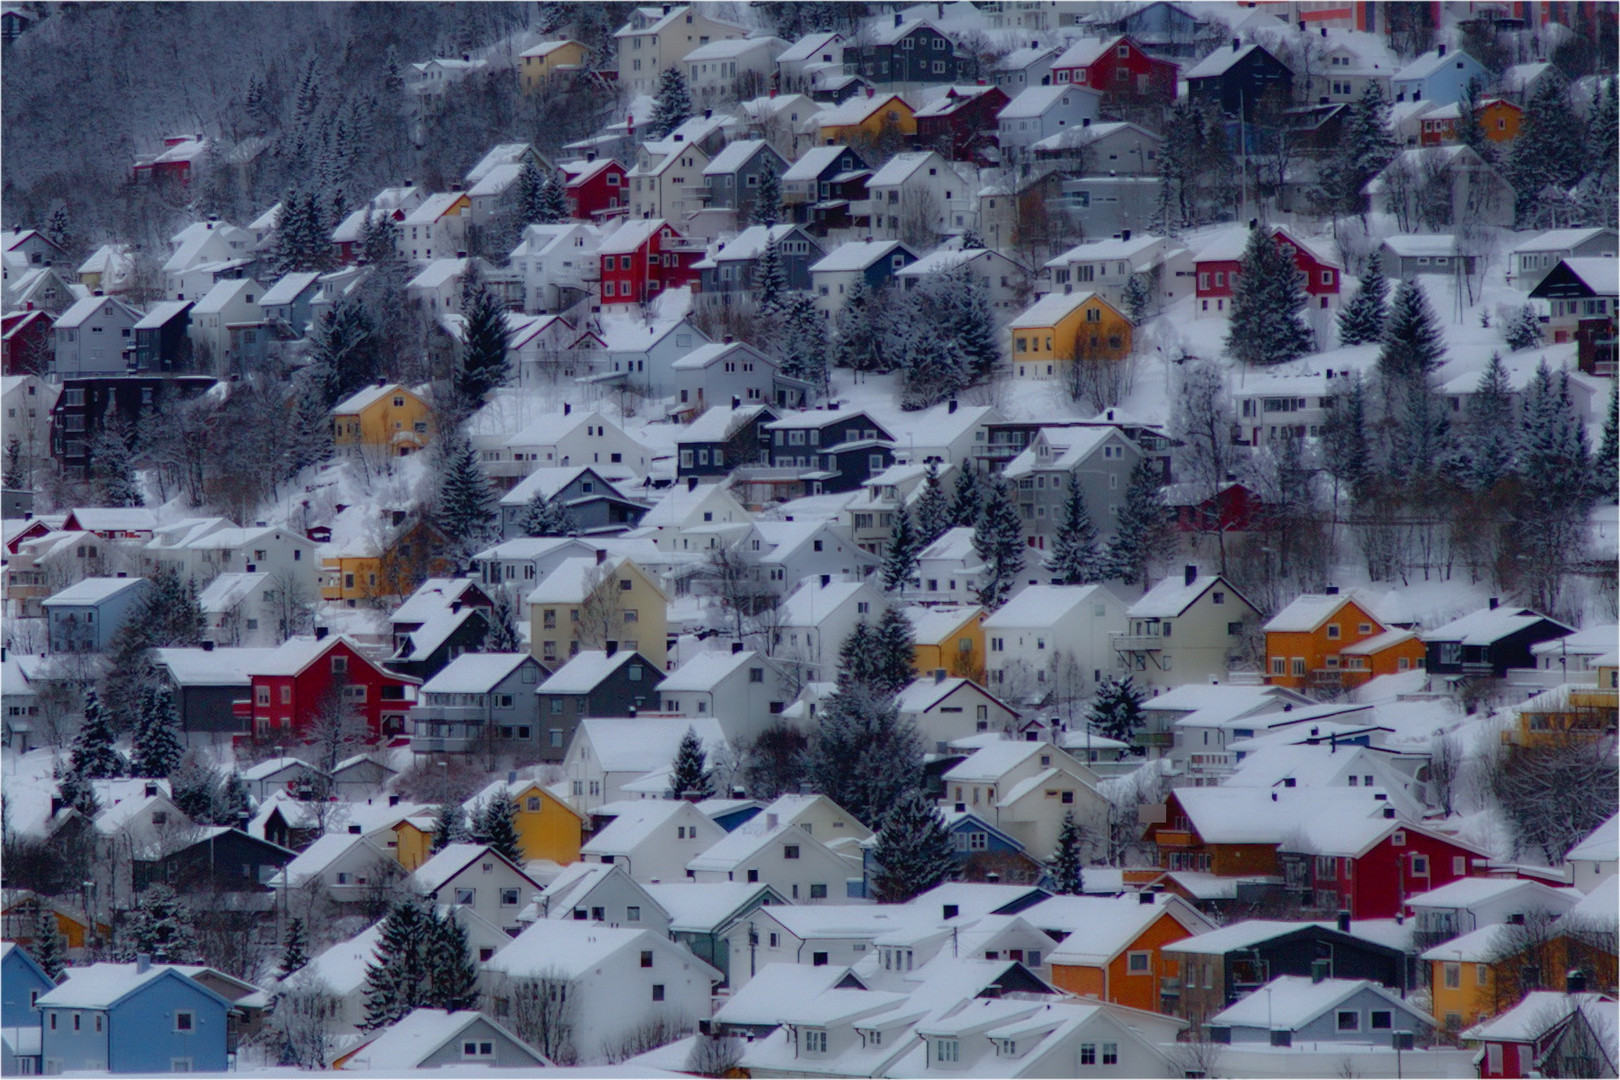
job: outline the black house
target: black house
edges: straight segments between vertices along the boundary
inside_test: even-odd
[[[234,712],[233,702],[251,697],[251,681],[227,655],[215,655],[213,642],[204,642],[201,647],[155,649],[155,664],[168,678],[172,686],[183,733],[189,743],[194,736],[204,741],[248,732],[248,721]]]
[[[203,836],[189,845],[153,861],[137,861],[134,865],[135,886],[137,890],[152,882],[164,882],[181,891],[209,888],[237,892],[265,892],[272,876],[296,857],[296,852],[250,835],[238,828],[214,827],[203,830]]]
[[[1426,646],[1426,668],[1431,675],[1462,677],[1504,677],[1508,668],[1532,668],[1537,665],[1530,649],[1536,644],[1566,636],[1574,632],[1572,628],[1527,608],[1501,607],[1493,597],[1489,606],[1419,635]]]
[[[678,453],[677,476],[683,478],[718,477],[727,475],[738,466],[763,463],[769,459],[769,435],[765,426],[779,418],[770,407],[762,405],[743,406],[735,397],[731,406],[715,406],[704,412],[677,437]]]
[[[156,304],[133,328],[134,347],[131,368],[133,373],[177,373],[194,371],[192,343],[188,333],[194,303],[190,301],[164,301]]]
[[[862,411],[813,410],[793,414],[766,425],[771,435],[770,464],[775,469],[798,469],[807,495],[837,493],[856,490],[867,480],[885,470],[894,462],[893,435]]]
[[[51,451],[71,481],[84,479],[91,464],[91,445],[110,415],[117,414],[133,426],[145,412],[161,409],[164,403],[197,397],[216,384],[212,377],[183,375],[71,378],[62,380],[62,391],[52,409],[51,428]]]
[[[959,51],[953,41],[930,23],[919,19],[908,20],[897,11],[892,25],[871,33],[868,41],[846,44],[844,56],[846,73],[861,76],[875,84],[971,82],[977,75],[978,63],[975,57]]]
[[[462,654],[481,651],[490,629],[488,608],[458,605],[454,608],[445,608],[411,630],[397,636],[399,642],[394,655],[383,663],[385,667],[398,674],[425,681],[431,679]]]
[[[1291,101],[1293,73],[1288,67],[1261,46],[1252,44],[1245,47],[1234,37],[1229,48],[1224,47],[1209,55],[1186,73],[1189,100],[1213,103],[1226,115],[1252,121],[1257,107],[1268,97],[1280,107]]]
[[[561,746],[567,746],[578,723],[582,718],[634,716],[638,711],[657,709],[660,701],[657,688],[666,676],[656,665],[634,650],[610,652],[599,650],[584,650],[570,658],[537,688],[541,724],[549,730],[562,729]],[[551,751],[560,759],[562,750]]]

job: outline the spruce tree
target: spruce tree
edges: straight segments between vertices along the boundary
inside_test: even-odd
[[[107,420],[102,429],[91,441],[91,462],[89,470],[100,505],[115,507],[138,507],[144,504],[133,463],[128,425],[115,415]]]
[[[309,962],[307,934],[304,922],[301,918],[293,917],[288,922],[284,939],[282,956],[278,970],[278,976],[283,980],[305,966]]]
[[[475,829],[475,841],[486,845],[520,867],[525,860],[516,826],[516,809],[511,799],[505,793],[497,793],[485,801],[480,808]]]
[[[1109,546],[1105,560],[1110,578],[1117,578],[1128,584],[1146,584],[1149,567],[1159,556],[1165,545],[1170,515],[1162,497],[1158,475],[1147,458],[1143,458],[1132,470],[1125,497],[1118,514],[1116,536]]]
[[[1097,543],[1097,531],[1090,516],[1078,474],[1071,473],[1065,502],[1052,553],[1044,566],[1063,585],[1091,584],[1104,580],[1103,566]]]
[[[973,547],[983,566],[983,576],[977,591],[978,602],[991,612],[1003,605],[1011,594],[1025,565],[1025,547],[1022,525],[1012,495],[1012,490],[1005,477],[998,475],[992,479],[984,510],[973,533]]]
[[[432,916],[415,896],[408,896],[396,902],[382,922],[373,957],[366,970],[366,1008],[361,1030],[371,1031],[390,1026],[415,1009],[428,1005],[429,975],[425,945],[432,932]]]
[[[879,307],[886,296],[874,293],[862,277],[850,290],[834,318],[833,362],[837,366],[857,371],[880,372],[888,369],[878,317]]]
[[[480,651],[491,653],[515,653],[524,651],[525,647],[518,624],[520,616],[520,605],[512,588],[498,587],[493,590],[492,607],[485,612],[487,630]]]
[[[839,662],[836,682],[841,691],[856,689],[872,691],[878,670],[874,628],[862,617],[841,643],[839,650]]]
[[[1324,467],[1337,481],[1357,492],[1371,474],[1371,447],[1369,438],[1365,384],[1360,372],[1356,371],[1348,377],[1346,387],[1335,395],[1333,407],[1324,425],[1322,446]]]
[[[227,775],[216,800],[215,823],[243,828],[251,816],[252,807],[247,786],[240,772],[232,771]]]
[[[545,182],[541,194],[539,224],[564,222],[568,217],[568,206],[565,186],[554,173],[548,172],[544,178]]]
[[[577,535],[579,531],[577,524],[567,506],[561,499],[559,492],[548,498],[543,491],[537,490],[518,520],[518,525],[523,534],[530,537],[560,537]]]
[[[145,778],[168,778],[178,766],[184,751],[177,732],[180,719],[170,684],[164,680],[149,685],[142,696],[142,708],[134,738],[132,761],[133,775]]]
[[[57,798],[63,808],[71,808],[87,819],[92,819],[99,813],[100,807],[91,780],[69,769],[58,774]]]
[[[1494,354],[1477,387],[1466,403],[1466,427],[1461,458],[1462,479],[1468,488],[1479,493],[1489,492],[1513,471],[1516,433],[1514,421],[1512,391],[1500,354]]]
[[[923,322],[907,326],[901,352],[902,377],[900,403],[902,409],[913,411],[931,407],[957,394],[968,385],[967,359],[957,338],[951,335],[949,329],[932,322]]]
[[[125,775],[126,765],[125,759],[115,748],[111,720],[96,691],[92,688],[86,692],[83,710],[83,724],[73,743],[70,758],[70,772],[83,779],[119,778]]]
[[[893,515],[893,523],[890,540],[883,557],[881,572],[885,590],[903,593],[907,587],[917,582],[918,558],[922,545],[921,538],[913,527],[909,509],[902,501]]]
[[[1589,443],[1586,426],[1580,419],[1569,397],[1567,372],[1554,373],[1543,358],[1522,396],[1517,473],[1534,481],[1526,485],[1526,498],[1547,511],[1537,517],[1566,516],[1574,520],[1583,517],[1591,495]]]
[[[916,679],[914,632],[913,625],[898,605],[891,605],[884,611],[872,633],[873,671],[869,685],[876,693],[889,695],[897,694]]]
[[[1357,293],[1341,311],[1338,320],[1339,343],[1342,347],[1382,341],[1388,309],[1387,296],[1387,280],[1382,273],[1381,260],[1375,254],[1367,259],[1366,269],[1360,277]]]
[[[461,407],[470,412],[482,406],[494,390],[506,384],[510,377],[509,351],[511,332],[504,309],[493,291],[483,282],[474,262],[469,260],[463,300],[464,330],[460,353],[461,361],[457,374],[456,394]]]
[[[1613,499],[1620,490],[1620,485],[1617,481],[1617,464],[1620,460],[1620,385],[1612,385],[1608,409],[1596,460],[1596,488],[1599,495]]]
[[[984,505],[982,485],[975,467],[969,459],[959,466],[951,504],[950,523],[952,527],[976,527]]]
[[[706,755],[695,729],[689,728],[679,743],[671,772],[671,797],[677,799],[695,797],[702,800],[713,796],[712,775],[706,764]]]
[[[364,305],[354,298],[345,296],[320,316],[311,335],[310,368],[320,379],[328,408],[375,381],[381,370],[376,325]]]
[[[1612,75],[1602,80],[1602,88],[1595,94],[1588,113],[1586,142],[1588,179],[1597,181],[1599,187],[1611,192],[1616,170],[1620,163],[1620,79]],[[1612,203],[1604,210],[1612,216]]]
[[[1297,268],[1293,247],[1272,237],[1266,229],[1258,228],[1251,230],[1231,304],[1227,349],[1237,360],[1254,365],[1269,365],[1289,361],[1307,354],[1311,348],[1312,333],[1301,317],[1308,300],[1304,285],[1304,276]]]
[[[449,543],[455,560],[459,566],[493,534],[497,520],[496,499],[479,463],[477,453],[465,436],[456,432],[445,434],[440,443],[440,486],[435,522]]]
[[[1414,373],[1401,378],[1394,389],[1395,425],[1389,453],[1388,472],[1392,478],[1410,483],[1434,478],[1452,459],[1453,447],[1447,410],[1425,374]]]
[[[71,252],[75,242],[66,205],[58,205],[52,211],[43,230],[48,239],[66,252]]]
[[[767,160],[759,176],[759,181],[753,196],[752,215],[752,224],[775,227],[783,218],[782,190],[780,176],[773,160]]]
[[[927,465],[921,492],[917,498],[916,528],[919,553],[936,540],[952,525],[950,504],[939,479],[938,463],[931,459]]]
[[[945,331],[954,342],[960,359],[962,386],[972,385],[991,380],[1002,363],[1000,333],[984,280],[964,266],[937,276],[937,284],[929,291],[935,294],[934,308]]]
[[[1583,124],[1571,105],[1567,84],[1561,79],[1545,78],[1526,106],[1518,135],[1515,139],[1506,166],[1506,175],[1516,194],[1516,214],[1521,228],[1538,223],[1546,190],[1565,192],[1579,180],[1586,159]]]
[[[1081,832],[1072,809],[1065,811],[1053,856],[1046,868],[1054,892],[1059,895],[1083,895],[1084,890],[1082,862],[1080,852]]]
[[[876,869],[872,877],[874,899],[881,904],[906,903],[954,876],[957,868],[953,839],[937,806],[928,800],[920,789],[915,787],[904,790],[886,814],[872,854]]]
[[[1133,273],[1127,281],[1122,291],[1121,298],[1128,316],[1133,324],[1140,325],[1146,316],[1152,295],[1147,276],[1141,273]]]
[[[779,314],[786,297],[788,289],[785,266],[776,240],[767,228],[767,237],[755,276],[754,289],[759,309],[762,314],[771,315]]]
[[[918,787],[922,777],[922,749],[914,728],[900,718],[892,698],[874,694],[860,687],[840,691],[822,704],[806,761],[806,775],[812,789],[832,799],[868,827],[878,826],[903,793]]]
[[[290,421],[291,435],[287,443],[286,467],[282,479],[289,480],[305,469],[322,465],[331,460],[335,451],[331,416],[320,379],[312,374],[304,373],[294,379],[294,410]]]
[[[471,839],[465,820],[465,813],[461,807],[451,802],[447,802],[439,805],[435,813],[433,837],[431,843],[431,851],[436,854],[452,844],[466,842]]]
[[[56,912],[49,903],[41,900],[35,930],[35,941],[30,953],[48,977],[54,981],[60,978],[67,965],[67,940],[60,930]]]
[[[1480,120],[1479,111],[1485,100],[1483,82],[1476,76],[1469,80],[1458,103],[1459,115],[1456,131],[1456,137],[1460,143],[1476,153],[1489,164],[1495,164],[1496,156],[1495,144],[1488,137]]]
[[[775,355],[783,375],[809,383],[813,391],[828,396],[828,349],[827,324],[811,296],[802,292],[788,293],[778,307],[780,332],[772,337],[778,346]]]
[[[524,226],[546,222],[548,210],[545,200],[546,177],[531,159],[525,159],[516,182],[516,210],[519,223]]]
[[[1438,323],[1422,286],[1414,280],[1400,283],[1397,287],[1385,331],[1383,346],[1378,359],[1378,371],[1388,387],[1412,375],[1428,375],[1438,368],[1444,360],[1445,347]]]
[[[426,1003],[428,1007],[454,1012],[475,1009],[478,1003],[477,983],[479,968],[472,956],[467,933],[458,920],[454,909],[430,914],[426,955],[428,993]]]
[[[959,246],[960,250],[982,250],[988,247],[983,236],[976,227],[968,225],[960,235]]]
[[[157,961],[174,964],[191,964],[199,958],[195,931],[195,916],[186,903],[166,884],[159,883],[147,886],[137,897],[135,904],[122,925],[117,928],[115,954],[118,960],[128,963],[143,954]]]
[[[662,140],[692,116],[692,105],[686,78],[677,65],[666,68],[661,75],[655,97],[654,111],[647,126],[646,137],[651,140]]]
[[[1519,351],[1541,344],[1541,328],[1539,319],[1532,305],[1527,303],[1520,308],[1504,329],[1504,339],[1511,351]]]
[[[1142,709],[1144,698],[1129,675],[1118,681],[1106,675],[1099,685],[1087,717],[1087,724],[1104,737],[1130,743],[1143,722]]]
[[[31,489],[32,485],[31,471],[26,466],[24,462],[21,442],[18,436],[12,434],[7,437],[4,451],[3,484],[7,489],[22,490]]]

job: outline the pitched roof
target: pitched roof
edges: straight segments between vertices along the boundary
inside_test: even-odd
[[[503,1049],[501,1063],[504,1067],[518,1064],[505,1056],[513,1052],[526,1056],[532,1066],[547,1067],[550,1062],[501,1025],[476,1010],[450,1012],[440,1009],[419,1008],[412,1011],[369,1041],[344,1055],[342,1068],[370,1070],[382,1075],[400,1075],[424,1066],[428,1057],[457,1040],[461,1034],[480,1022],[496,1029],[513,1044]]]
[[[693,657],[668,675],[659,686],[660,693],[683,692],[711,692],[723,681],[741,669],[755,663],[766,665],[766,660],[758,651],[746,649],[738,652],[708,650]]]
[[[488,859],[504,863],[511,869],[522,875],[522,870],[488,845],[473,843],[453,843],[448,845],[416,869],[412,877],[412,883],[423,893],[434,893],[477,861]],[[537,892],[541,886],[531,881]]]
[[[702,815],[685,800],[643,799],[632,803],[581,847],[581,853],[588,855],[626,855],[632,853],[678,816]]]
[[[987,630],[1032,627],[1051,627],[1083,605],[1112,597],[1104,585],[1031,585],[1022,590],[998,610],[986,618],[983,625]]]
[[[421,687],[421,694],[437,693],[482,694],[490,691],[530,658],[532,654],[526,653],[467,653],[457,657]]]
[[[1429,630],[1420,632],[1419,637],[1426,642],[1460,642],[1465,645],[1486,646],[1543,621],[1547,621],[1569,633],[1572,629],[1529,608],[1503,606],[1478,610]]]
[[[1612,815],[1566,853],[1566,861],[1615,861],[1620,858],[1620,815]]]
[[[1315,594],[1303,594],[1297,597],[1274,616],[1263,628],[1266,632],[1310,633],[1321,627],[1345,605],[1354,602],[1370,616],[1376,618],[1368,599],[1353,591],[1349,593]]]
[[[1488,1020],[1462,1032],[1460,1038],[1473,1042],[1493,1042],[1536,1043],[1554,1027],[1578,1010],[1585,1014],[1599,1036],[1612,1039],[1615,1032],[1620,1030],[1620,1005],[1600,994],[1591,993],[1574,995],[1551,991],[1532,991],[1516,1006]]]
[[[42,602],[45,607],[64,605],[93,605],[100,604],[139,585],[145,584],[147,579],[139,577],[89,577],[59,591]]]
[[[617,651],[611,655],[602,650],[583,650],[572,657],[538,687],[537,693],[576,695],[588,694],[628,664],[635,662],[650,670],[651,666],[634,650]],[[648,687],[652,688],[653,680],[648,679]]]
[[[138,963],[96,963],[82,967],[65,968],[66,980],[50,991],[40,996],[36,1003],[39,1008],[73,1008],[100,1011],[110,1009],[131,995],[162,979],[169,978],[179,979],[200,994],[210,997],[229,1010],[232,1002],[187,976],[176,966],[155,964],[140,972]]]
[[[1223,76],[1228,70],[1257,50],[1263,51],[1259,45],[1251,44],[1237,49],[1226,46],[1217,49],[1184,73],[1182,77],[1187,80]]]
[[[681,740],[689,729],[696,732],[710,761],[727,748],[727,741],[718,721],[713,717],[666,717],[638,716],[629,718],[611,717],[588,717],[580,721],[579,736],[589,741],[598,763],[605,772],[642,774],[670,765]]]
[[[1211,1018],[1210,1023],[1227,1026],[1262,1027],[1272,1030],[1297,1030],[1357,994],[1366,991],[1383,998],[1395,1009],[1418,1016],[1433,1026],[1434,1020],[1370,980],[1328,979],[1317,981],[1305,976],[1280,976]]]
[[[913,253],[898,240],[863,240],[846,242],[809,267],[811,273],[820,272],[843,272],[864,270],[897,251],[914,258]]]
[[[1249,603],[1231,585],[1218,575],[1201,575],[1188,585],[1183,576],[1171,576],[1162,580],[1151,590],[1127,609],[1127,616],[1134,618],[1171,618],[1181,615],[1201,597],[1219,583],[1225,590],[1244,603]]]
[[[1168,915],[1192,930],[1204,930],[1214,925],[1184,901],[1170,893],[1148,893],[1109,897],[1065,897],[1066,916],[1071,920],[1080,919],[1079,927],[1052,950],[1048,962],[1093,966],[1106,964],[1135,941],[1159,919]],[[1033,925],[1044,928],[1040,904],[1021,913]],[[1153,896],[1153,903],[1141,902],[1141,895]]]

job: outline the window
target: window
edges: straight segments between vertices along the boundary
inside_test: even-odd
[[[1388,1010],[1375,1010],[1370,1013],[1370,1030],[1392,1030],[1392,1013]]]
[[[783,849],[783,859],[796,860],[800,858],[800,847],[797,845],[785,845]]]
[[[1116,1043],[1106,1042],[1102,1044],[1102,1065],[1114,1065],[1118,1063],[1118,1049]]]
[[[1428,877],[1428,860],[1427,856],[1419,855],[1413,855],[1412,860],[1412,872],[1413,876],[1422,877]]]
[[[1338,1032],[1356,1032],[1360,1030],[1360,1013],[1355,1010],[1338,1010],[1336,1024]]]
[[[347,657],[343,656],[333,656],[331,659],[331,673],[335,675],[347,673]]]
[[[641,918],[641,907],[632,905],[626,907],[626,922],[639,922]]]
[[[1448,962],[1443,965],[1443,978],[1445,989],[1460,989],[1460,963]]]
[[[517,906],[519,902],[520,889],[516,888],[502,888],[500,891],[500,902],[502,906]]]
[[[455,889],[455,903],[459,905],[471,906],[475,904],[475,888],[461,888],[459,887]]]
[[[828,889],[826,884],[822,883],[814,883],[810,885],[810,899],[826,899],[828,895]]]
[[[1080,1065],[1096,1065],[1096,1044],[1092,1043],[1082,1043],[1080,1049]]]
[[[823,1030],[806,1030],[804,1033],[805,1049],[807,1053],[825,1053],[827,1046],[827,1033]]]
[[[651,990],[651,1000],[655,1002],[661,1002],[665,1000],[665,989],[664,984],[653,984]]]
[[[936,1060],[941,1063],[955,1063],[959,1061],[960,1048],[958,1039],[936,1039],[935,1044],[935,1052]]]
[[[654,953],[650,950],[642,950],[640,953],[640,967],[645,968],[652,968],[654,963]]]
[[[194,1030],[194,1013],[190,1011],[177,1011],[175,1014],[175,1026],[174,1030],[177,1032],[190,1032]]]
[[[1149,952],[1144,951],[1128,952],[1128,964],[1127,969],[1129,974],[1148,974],[1151,969],[1150,962],[1151,956]]]
[[[1340,638],[1340,626],[1337,624],[1329,624],[1327,627],[1327,638],[1331,640],[1336,640]]]
[[[493,1057],[493,1042],[470,1041],[463,1041],[463,1056],[467,1058],[488,1057]]]

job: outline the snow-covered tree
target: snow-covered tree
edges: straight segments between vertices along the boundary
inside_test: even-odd
[[[278,970],[279,977],[284,979],[305,966],[309,962],[308,949],[308,938],[304,920],[293,916],[288,922],[284,938],[282,955]]]
[[[760,258],[754,281],[754,292],[759,309],[763,314],[778,315],[788,290],[785,264],[779,246],[767,232],[767,240]]]
[[[1516,213],[1521,227],[1537,223],[1546,191],[1567,192],[1580,178],[1586,158],[1584,126],[1570,102],[1567,82],[1561,79],[1545,78],[1526,105],[1518,136],[1513,142],[1505,172],[1516,193]]]
[[[62,807],[73,809],[86,819],[92,819],[101,810],[90,780],[69,769],[58,773],[57,799]]]
[[[1077,474],[1070,474],[1069,486],[1052,552],[1044,567],[1063,585],[1093,584],[1105,579],[1102,557],[1097,544],[1097,531],[1089,513],[1081,483]]]
[[[1458,103],[1459,117],[1456,129],[1457,140],[1480,156],[1487,163],[1494,164],[1497,156],[1495,143],[1489,138],[1480,119],[1479,111],[1486,101],[1484,83],[1476,76],[1469,80]]]
[[[1446,408],[1426,375],[1415,373],[1401,377],[1395,388],[1395,424],[1389,452],[1388,471],[1392,478],[1408,482],[1423,480],[1434,476],[1452,459],[1453,445]]]
[[[548,171],[545,176],[539,204],[540,223],[544,224],[564,222],[569,217],[566,187],[556,174]]]
[[[94,688],[86,692],[83,708],[83,723],[72,745],[69,769],[70,773],[85,780],[121,777],[125,775],[126,761],[114,746],[115,739],[108,713]]]
[[[467,827],[465,813],[461,807],[451,802],[440,804],[435,813],[433,837],[431,843],[431,851],[436,854],[452,844],[471,841],[471,835]]]
[[[1264,228],[1251,230],[1232,300],[1226,348],[1231,355],[1247,364],[1268,365],[1290,361],[1311,352],[1312,332],[1301,316],[1308,302],[1303,274],[1297,267],[1293,247],[1276,239]]]
[[[930,459],[927,465],[921,492],[917,500],[916,526],[919,552],[939,538],[952,524],[950,504],[939,478],[938,463]]]
[[[51,980],[59,979],[67,966],[67,957],[68,942],[60,930],[56,912],[50,904],[42,902],[39,906],[39,911],[34,933],[35,941],[29,953]]]
[[[855,626],[840,644],[836,684],[842,692],[856,688],[871,691],[875,678],[876,668],[873,629],[865,618],[860,618]]]
[[[480,807],[474,829],[474,839],[479,843],[485,844],[514,863],[521,866],[525,861],[516,825],[516,811],[512,800],[503,793],[497,793],[486,800]]]
[[[1080,848],[1081,836],[1080,829],[1072,809],[1064,813],[1054,853],[1046,868],[1054,892],[1060,895],[1082,895],[1084,891],[1083,870]]]
[[[884,553],[882,565],[882,579],[886,590],[899,592],[903,595],[906,588],[917,581],[918,558],[922,545],[922,540],[913,526],[909,508],[902,501],[893,515],[893,523],[889,543]]]
[[[984,281],[965,266],[929,276],[910,296],[917,308],[914,323],[934,327],[955,345],[962,387],[989,381],[1002,363],[999,329]]]
[[[871,636],[872,674],[869,685],[873,691],[883,694],[896,695],[916,678],[915,666],[914,627],[899,605],[890,605],[881,616]]]
[[[1388,311],[1387,292],[1387,280],[1383,274],[1380,260],[1376,255],[1368,257],[1366,268],[1360,277],[1356,294],[1341,311],[1338,320],[1339,343],[1342,347],[1382,341]]]
[[[773,161],[767,160],[761,171],[758,184],[753,194],[751,216],[753,224],[774,227],[782,220],[784,212],[783,208],[781,179]]]
[[[456,393],[459,405],[470,413],[483,405],[492,391],[506,384],[510,377],[509,348],[511,333],[504,308],[495,294],[482,279],[475,262],[470,260],[464,283],[463,314],[465,323],[456,382]]]
[[[1438,323],[1422,286],[1413,280],[1400,283],[1396,289],[1378,361],[1378,371],[1387,388],[1413,374],[1429,375],[1443,363],[1445,347]]]
[[[678,65],[672,65],[664,70],[660,77],[655,99],[655,107],[646,129],[646,137],[651,140],[663,139],[692,116],[692,103],[686,79]]]
[[[372,960],[367,966],[365,1017],[361,1025],[363,1030],[373,1031],[390,1026],[415,1009],[428,1005],[428,959],[426,946],[432,935],[432,915],[415,896],[407,896],[396,902],[383,920]]]
[[[1504,327],[1504,339],[1510,350],[1515,352],[1541,344],[1541,328],[1539,319],[1533,306],[1527,303],[1520,308]]]
[[[196,919],[188,904],[177,896],[174,890],[164,883],[148,885],[139,895],[135,904],[115,932],[115,957],[127,963],[144,954],[161,962],[185,964],[194,963],[199,958],[195,927]]]
[[[312,189],[300,190],[296,188],[288,191],[282,199],[270,255],[271,270],[277,276],[295,272],[330,270],[332,265],[331,224],[318,192]]]
[[[1009,597],[1025,565],[1025,547],[1022,524],[1012,497],[1012,490],[1005,477],[998,475],[991,480],[983,514],[979,519],[973,535],[973,547],[983,566],[983,576],[977,591],[977,601],[990,611],[998,609]]]
[[[1117,681],[1111,676],[1105,676],[1099,685],[1087,717],[1090,727],[1105,737],[1130,743],[1144,721],[1142,714],[1143,695],[1135,686],[1130,675]]]
[[[1372,467],[1365,384],[1360,372],[1356,371],[1347,378],[1344,387],[1334,396],[1334,406],[1325,423],[1322,438],[1323,461],[1325,469],[1337,481],[1354,492],[1371,476]]]
[[[800,292],[786,294],[778,306],[779,333],[772,335],[773,343],[777,346],[773,354],[778,361],[782,374],[809,383],[814,390],[826,396],[830,393],[828,382],[828,346],[827,323],[810,295]]]
[[[135,731],[132,760],[132,775],[145,778],[167,778],[178,766],[184,751],[177,732],[180,719],[170,684],[165,679],[148,685],[142,695],[142,706]]]
[[[1147,313],[1152,299],[1152,290],[1146,274],[1133,273],[1128,279],[1122,291],[1121,298],[1128,316],[1133,324],[1140,325]]]
[[[921,746],[912,725],[901,720],[892,698],[874,694],[860,687],[841,690],[823,703],[816,731],[812,735],[805,774],[813,790],[828,796],[868,827],[877,826],[903,793],[916,788],[921,780],[922,759]]]
[[[1128,584],[1146,584],[1149,568],[1160,556],[1165,546],[1170,514],[1163,500],[1158,476],[1149,460],[1144,457],[1132,470],[1124,500],[1119,510],[1116,535],[1108,548],[1106,559],[1109,577],[1119,579]]]
[[[900,352],[901,378],[900,404],[902,408],[913,411],[928,408],[960,392],[968,383],[966,359],[959,342],[947,329],[931,322],[906,326]]]
[[[465,436],[456,431],[441,436],[438,453],[440,482],[435,519],[437,525],[450,544],[458,565],[462,563],[492,536],[497,519],[496,498],[479,463],[477,453]]]
[[[518,525],[524,535],[532,537],[560,537],[577,535],[579,531],[577,524],[566,504],[562,500],[559,492],[548,498],[543,491],[537,490],[519,518]]]
[[[1500,354],[1494,354],[1474,393],[1467,400],[1465,414],[1467,425],[1462,438],[1461,471],[1464,484],[1474,492],[1487,493],[1512,472],[1514,465],[1516,434],[1513,411],[1512,390]]]
[[[287,442],[287,456],[283,479],[290,480],[304,469],[325,464],[334,456],[333,426],[329,407],[325,399],[325,392],[318,379],[306,373],[295,378],[292,393],[294,408],[290,421],[290,437]]]
[[[874,898],[878,903],[889,904],[905,903],[951,878],[957,869],[952,837],[938,808],[918,787],[903,791],[884,817],[873,853],[876,870],[872,877]]]
[[[477,1008],[479,998],[477,984],[479,968],[472,955],[467,934],[452,910],[430,914],[430,930],[427,954],[428,1007],[454,1012]]]
[[[694,728],[689,728],[678,745],[671,772],[671,798],[684,798],[695,796],[700,799],[711,797],[714,793],[712,772],[707,765],[706,753]]]
[[[91,441],[91,461],[89,472],[95,487],[99,504],[114,507],[137,507],[144,504],[134,467],[130,444],[130,428],[121,418],[115,416],[108,419],[101,430]]]
[[[532,159],[525,159],[516,182],[516,203],[517,219],[521,225],[541,224],[548,221],[548,209],[545,199],[547,178]]]
[[[497,587],[492,590],[492,607],[485,612],[487,628],[481,651],[492,653],[514,653],[524,651],[524,644],[518,624],[521,617],[520,606],[513,589],[506,587]]]
[[[951,527],[976,527],[983,510],[984,502],[983,484],[971,460],[966,460],[959,466],[951,503],[950,522]]]
[[[888,298],[887,292],[874,292],[863,279],[857,281],[845,297],[843,305],[834,316],[833,362],[836,366],[864,372],[882,372],[890,369],[891,363],[886,355],[881,315]]]
[[[1615,497],[1620,486],[1617,482],[1617,464],[1620,460],[1620,387],[1612,385],[1610,399],[1596,460],[1597,493],[1611,499]]]

